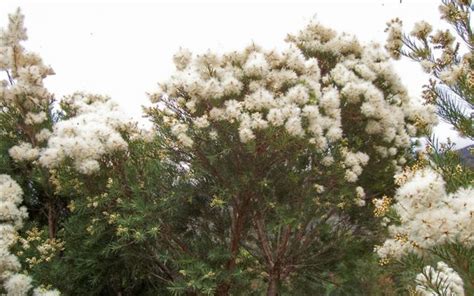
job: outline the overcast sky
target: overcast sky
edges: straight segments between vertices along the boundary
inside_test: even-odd
[[[0,26],[6,26],[8,13],[14,11],[18,6],[22,8],[29,37],[25,47],[40,54],[45,62],[54,68],[56,75],[47,79],[45,86],[59,98],[75,91],[84,91],[109,95],[121,105],[126,112],[139,119],[142,105],[149,105],[146,93],[156,89],[157,82],[165,80],[173,73],[172,55],[181,47],[189,48],[193,53],[200,53],[209,49],[221,52],[240,49],[253,42],[267,48],[280,48],[284,46],[284,38],[289,33],[294,33],[303,28],[310,20],[315,19],[334,29],[354,34],[364,42],[375,41],[383,43],[386,37],[384,30],[386,21],[395,17],[400,17],[409,29],[415,21],[424,19],[433,24],[444,25],[439,21],[438,7],[440,0],[371,0],[359,1],[315,0],[303,2],[293,1],[99,1],[22,1],[0,0]],[[394,64],[411,96],[420,98],[421,86],[428,80],[418,66],[410,61],[402,61]],[[445,125],[435,131],[442,140],[449,136],[457,141],[459,148],[471,142],[458,138],[450,128]]]

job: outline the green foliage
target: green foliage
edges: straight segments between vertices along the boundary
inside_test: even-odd
[[[432,167],[436,169],[443,177],[446,182],[447,190],[449,193],[454,192],[459,188],[472,186],[474,178],[474,171],[472,167],[468,167],[461,161],[460,156],[454,149],[454,144],[450,142],[441,145],[434,136],[429,139],[428,144],[429,159],[430,159]]]

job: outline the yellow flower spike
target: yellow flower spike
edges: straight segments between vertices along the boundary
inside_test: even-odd
[[[392,198],[385,196],[384,196],[380,199],[373,199],[372,202],[374,204],[375,208],[373,212],[375,217],[380,217],[385,216],[385,214],[389,211],[391,203],[392,203]]]

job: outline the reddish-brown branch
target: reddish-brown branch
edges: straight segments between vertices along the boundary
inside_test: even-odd
[[[49,198],[47,206],[48,208],[48,234],[50,239],[54,239],[56,236],[56,213],[53,201],[50,199]]]
[[[266,234],[263,219],[260,213],[256,213],[253,220],[254,224],[254,227],[257,233],[258,239],[267,262],[267,264],[269,268],[273,268],[274,264],[274,260],[272,254],[271,249],[268,238]]]
[[[230,257],[225,266],[227,271],[230,271],[234,269],[236,265],[236,260],[239,253],[241,238],[242,238],[245,222],[247,218],[247,214],[248,207],[252,199],[252,195],[248,194],[241,199],[238,197],[233,199],[234,207],[231,216],[231,223],[230,246]],[[217,287],[216,291],[216,295],[228,295],[231,285],[230,280],[222,283]]]

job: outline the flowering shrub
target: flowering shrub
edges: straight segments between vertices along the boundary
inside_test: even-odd
[[[160,84],[160,90],[150,96],[158,105],[147,112],[165,139],[169,157],[195,174],[197,194],[208,195],[213,213],[207,225],[221,225],[205,230],[213,243],[226,251],[228,259],[219,261],[207,260],[219,280],[215,286],[216,294],[225,295],[244,275],[254,279],[254,291],[267,288],[268,295],[276,295],[278,289],[294,288],[294,283],[302,280],[302,274],[316,272],[306,267],[312,264],[334,264],[338,251],[337,244],[358,233],[354,229],[363,228],[357,215],[368,211],[357,207],[365,206],[365,199],[391,190],[390,177],[407,159],[411,146],[410,137],[421,135],[437,121],[431,106],[413,103],[392,69],[387,56],[376,44],[362,45],[354,37],[337,33],[318,24],[311,24],[299,33],[288,37],[289,46],[283,51],[267,51],[254,44],[243,50],[220,55],[210,52],[194,57],[189,51],[182,49],[173,57],[177,70],[169,81]],[[245,262],[249,257],[260,262],[247,267]],[[200,234],[205,223],[192,231]],[[187,284],[199,291],[199,286],[195,286],[188,280]],[[325,252],[331,252],[335,257],[328,259]]]
[[[387,240],[382,247],[377,249],[378,254],[383,260],[392,257],[399,259],[410,252],[422,254],[436,246],[451,243],[457,243],[469,248],[473,246],[474,240],[474,222],[471,218],[474,213],[474,188],[462,188],[451,194],[446,193],[444,179],[430,168],[414,172],[408,178],[407,182],[398,189],[395,198],[395,202],[392,208],[397,213],[400,224],[388,226],[390,234],[396,238]]]
[[[48,285],[34,290],[34,295],[56,295],[58,291],[47,291],[50,283],[67,294],[119,295],[172,294],[256,295],[353,293],[367,285],[347,270],[372,256],[371,247],[378,238],[380,227],[368,201],[377,198],[374,203],[376,215],[382,218],[389,209],[395,186],[392,176],[412,161],[413,138],[424,136],[437,121],[433,105],[418,103],[410,98],[391,66],[389,57],[378,44],[360,44],[354,36],[337,33],[318,24],[311,24],[297,34],[288,36],[286,48],[281,51],[264,49],[254,44],[242,50],[220,55],[210,52],[195,56],[183,48],[173,58],[177,71],[149,97],[156,105],[145,112],[155,125],[153,130],[142,130],[132,121],[124,117],[109,97],[79,93],[63,98],[57,108],[53,108],[53,97],[43,86],[43,79],[54,73],[39,57],[26,51],[20,43],[27,38],[22,15],[18,12],[10,16],[10,27],[0,34],[0,68],[7,72],[9,80],[1,83],[0,102],[1,171],[9,173],[19,181],[1,189],[8,193],[0,205],[0,217],[10,224],[2,226],[1,270],[7,272],[1,283],[6,291],[15,290],[19,294],[27,293],[36,281]],[[465,189],[449,194],[445,192],[441,178],[433,172],[427,171],[398,189],[393,208],[401,222],[396,225],[386,219],[390,234],[414,243],[392,248],[402,240],[389,240],[379,250],[380,254],[400,258],[408,252],[422,253],[440,244],[459,242],[468,246],[472,243],[472,225],[465,218],[473,213],[467,198],[473,190]],[[22,190],[32,220],[24,232],[16,233],[26,216],[21,197]],[[23,262],[31,276],[17,274]],[[431,278],[417,280],[428,288]],[[12,247],[18,250],[17,257],[9,253]],[[413,195],[424,196],[422,200],[412,200]],[[432,230],[428,239],[421,234]],[[448,220],[450,213],[460,218]]]
[[[9,295],[16,295],[20,296],[27,295],[29,291],[33,288],[32,282],[32,278],[27,275],[20,273],[21,265],[18,259],[14,254],[10,253],[10,248],[16,243],[18,236],[17,232],[23,225],[23,219],[27,218],[26,207],[19,207],[22,202],[23,191],[20,187],[10,176],[1,174],[0,177],[0,267],[0,291],[4,290]],[[47,295],[52,296],[59,295],[58,291],[50,291],[40,288],[34,289],[34,295],[43,296]]]

